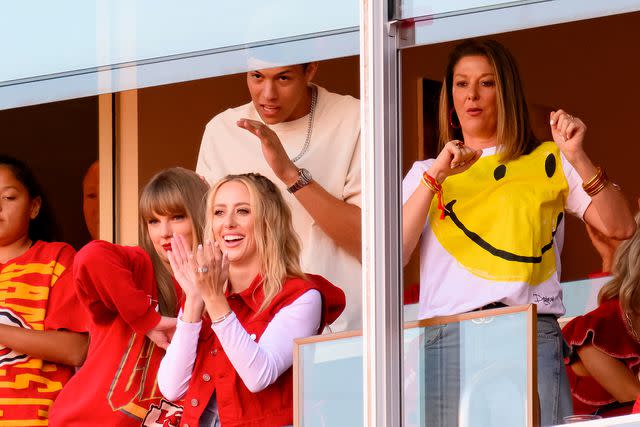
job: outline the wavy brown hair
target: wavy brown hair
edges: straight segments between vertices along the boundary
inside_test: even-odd
[[[517,159],[521,155],[531,153],[540,143],[535,136],[531,125],[524,91],[515,59],[503,45],[494,40],[481,40],[471,39],[458,44],[450,54],[440,95],[438,120],[440,130],[439,139],[441,150],[447,142],[455,139],[463,140],[462,129],[450,127],[449,118],[450,111],[454,108],[452,93],[454,68],[462,58],[470,56],[483,56],[488,60],[495,72],[497,103],[497,143],[501,162]]]
[[[622,309],[626,312],[636,313],[640,313],[640,230],[637,229],[633,237],[621,243],[616,252],[614,262],[614,276],[612,280],[602,287],[598,295],[598,300],[599,304],[614,298],[619,298]],[[640,225],[640,213],[635,215],[636,225]]]
[[[284,280],[289,277],[306,278],[300,267],[300,258],[301,246],[298,236],[293,227],[291,212],[280,191],[268,178],[256,173],[235,175],[228,175],[220,180],[211,190],[207,198],[205,238],[211,241],[215,241],[213,234],[214,203],[217,192],[223,184],[233,181],[242,182],[247,188],[250,195],[250,203],[254,221],[254,234],[257,251],[260,261],[264,293],[264,298],[259,311],[267,307],[273,298],[281,290]]]
[[[205,202],[208,186],[195,172],[179,167],[174,167],[162,171],[155,175],[144,188],[140,197],[139,208],[139,238],[140,246],[150,255],[158,287],[158,299],[160,313],[167,316],[176,316],[178,302],[171,272],[157,254],[149,235],[147,225],[149,220],[156,215],[170,216],[183,215],[190,220],[193,234],[192,250],[195,251],[199,243],[203,241],[202,227],[204,223]]]

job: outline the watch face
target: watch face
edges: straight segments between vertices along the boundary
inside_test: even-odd
[[[307,169],[303,168],[301,169],[300,170],[300,177],[305,184],[307,184],[312,181],[312,176],[310,172]]]

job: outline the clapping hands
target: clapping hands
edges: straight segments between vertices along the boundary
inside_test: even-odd
[[[217,242],[212,244],[209,240],[203,245],[199,245],[195,257],[197,267],[195,268],[196,274],[196,286],[206,303],[207,299],[224,297],[225,288],[229,273],[229,260],[226,253],[222,253]]]
[[[185,238],[176,233],[171,240],[171,250],[167,252],[167,257],[169,261],[174,277],[187,297],[199,297],[199,291],[195,284],[196,280],[195,264],[191,248],[187,244]]]

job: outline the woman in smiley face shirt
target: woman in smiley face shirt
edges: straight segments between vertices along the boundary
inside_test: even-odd
[[[536,303],[538,310],[538,383],[542,425],[556,424],[572,412],[570,395],[562,360],[564,344],[556,318],[564,313],[559,282],[559,264],[565,211],[572,213],[611,238],[625,239],[634,233],[635,223],[622,194],[590,160],[583,148],[586,127],[582,121],[561,110],[549,113],[553,142],[539,142],[531,129],[523,90],[514,59],[505,47],[494,41],[469,40],[458,45],[450,55],[440,98],[440,138],[442,150],[436,159],[416,162],[403,181],[403,258],[407,263],[420,240],[420,318],[463,313],[487,307]],[[459,382],[458,332],[456,325],[448,325],[425,347],[428,389],[434,394],[428,399],[427,425],[457,425]]]

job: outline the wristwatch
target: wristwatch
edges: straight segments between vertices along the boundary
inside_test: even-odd
[[[302,168],[298,170],[298,180],[294,184],[287,188],[287,191],[292,194],[299,190],[310,183],[311,183],[313,179],[311,174],[306,168]]]

